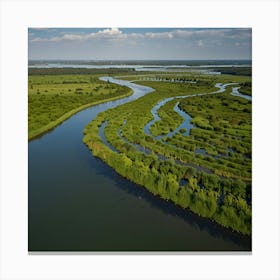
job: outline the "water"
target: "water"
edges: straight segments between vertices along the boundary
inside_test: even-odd
[[[122,69],[134,69],[135,71],[156,72],[185,72],[192,71],[195,73],[211,75],[220,75],[221,72],[211,70],[211,68],[216,67],[220,68],[245,67],[251,67],[251,62],[249,61],[236,60],[220,61],[210,61],[206,60],[196,61],[139,61],[116,61],[118,60],[110,61],[82,61],[84,60],[76,61],[67,60],[63,61],[49,60],[38,61],[29,61],[29,68],[75,68],[98,69],[109,69],[113,68]]]
[[[153,119],[145,125],[144,130],[145,134],[147,134],[154,138],[156,140],[160,140],[165,137],[171,137],[182,129],[186,129],[185,136],[189,135],[190,131],[193,127],[194,126],[190,123],[192,119],[190,115],[185,112],[178,107],[179,103],[179,102],[175,104],[174,111],[176,112],[181,116],[184,118],[183,122],[174,130],[165,135],[163,135],[153,136],[150,130],[151,126],[155,124],[157,122],[161,120],[160,116],[158,114],[158,110],[168,102],[175,99],[186,98],[190,98],[196,96],[200,96],[214,94],[221,93],[225,91],[227,86],[238,84],[236,83],[229,83],[225,84],[217,83],[216,82],[215,87],[219,88],[217,91],[208,93],[201,93],[190,95],[188,95],[184,96],[180,95],[173,97],[166,98],[160,101],[152,108],[151,113],[153,115]]]
[[[207,153],[205,149],[203,148],[198,148],[195,150],[195,154],[200,154],[204,156],[207,156]]]
[[[227,67],[225,68],[232,67],[251,67],[251,64],[231,64],[231,63],[216,65],[218,64],[203,64],[203,60],[200,65],[192,65],[192,63],[184,64],[179,64],[178,61],[174,64],[170,64],[160,61],[156,62],[159,64],[139,63],[139,61],[133,61],[136,63],[124,63],[126,62],[121,63],[117,61],[113,61],[110,63],[97,63],[99,62],[93,63],[89,63],[85,61],[69,61],[65,62],[57,61],[34,61],[28,64],[30,68],[69,68],[67,67],[76,68],[102,69],[117,68],[129,68],[140,69],[144,68],[146,69],[153,68],[151,69],[176,68],[208,68],[215,67],[222,68]]]
[[[135,85],[121,80],[121,84],[130,86],[135,91],[134,95],[120,100],[104,103],[84,110],[78,113],[53,130],[42,137],[29,142],[28,149],[29,186],[28,193],[28,240],[29,251],[251,251],[251,239],[230,231],[208,220],[181,209],[151,194],[144,189],[119,176],[116,172],[100,160],[94,157],[82,141],[84,127],[100,112],[135,99],[152,90],[151,88]],[[109,78],[113,82],[117,81]]]
[[[236,87],[232,88],[231,96],[232,95],[236,96],[241,97],[248,100],[248,101],[252,101],[252,97],[251,96],[240,93],[238,90],[240,87]]]
[[[104,130],[107,125],[108,121],[104,121],[100,127],[99,130],[99,137],[102,139],[103,143],[113,151],[117,153],[120,152],[117,149],[108,142],[106,136],[105,138],[105,134]]]
[[[76,64],[53,63],[45,63],[43,64],[39,64],[29,65],[29,68],[75,68],[96,69],[110,69],[114,68],[121,69],[135,69],[135,71],[156,72],[176,72],[195,71],[195,72],[213,75],[217,74],[221,74],[221,72],[210,71],[206,70],[190,70],[194,68],[186,65],[173,65],[169,66],[161,65],[163,66],[151,65],[129,65],[125,64],[121,65],[115,64],[106,65]],[[198,68],[206,68],[203,66],[198,66]],[[227,66],[223,66],[221,67],[225,67]]]

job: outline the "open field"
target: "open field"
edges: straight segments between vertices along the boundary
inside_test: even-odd
[[[127,88],[101,81],[98,79],[98,75],[83,74],[45,75],[48,71],[37,69],[36,70],[37,75],[29,75],[28,88],[28,138],[29,140],[53,128],[57,125],[77,112],[85,108],[105,101],[114,100],[131,94],[131,91]],[[57,69],[55,73],[61,73]]]

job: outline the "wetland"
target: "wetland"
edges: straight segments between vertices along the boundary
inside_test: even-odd
[[[28,120],[29,134],[28,155],[29,186],[28,190],[29,206],[29,251],[222,251],[251,251],[252,159],[252,97],[250,76],[229,74],[211,75],[206,72],[182,72],[175,69],[167,73],[160,71],[134,71],[124,68],[106,69],[54,68],[39,68],[30,70],[28,90],[29,113]]]

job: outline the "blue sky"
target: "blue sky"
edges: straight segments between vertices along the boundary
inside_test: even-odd
[[[94,60],[157,59],[247,59],[251,60],[252,34],[250,28],[112,28],[29,28],[28,33],[29,49],[29,59],[79,59]]]

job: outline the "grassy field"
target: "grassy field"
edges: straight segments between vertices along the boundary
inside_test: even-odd
[[[128,88],[105,82],[99,80],[97,75],[81,74],[83,75],[73,74],[68,74],[44,75],[44,70],[37,69],[30,72],[28,83],[28,140],[32,139],[55,127],[57,125],[75,113],[87,107],[106,101],[130,95],[132,93]]]
[[[164,134],[175,129],[183,119],[173,111],[175,103],[179,101],[180,109],[191,115],[193,127],[188,137],[183,135],[184,130],[180,131],[170,138],[165,137],[160,140],[156,140],[144,132],[145,125],[154,118],[150,111],[157,103],[165,98],[174,97],[180,95],[190,96],[199,93],[204,93],[216,91],[215,84],[236,82],[245,87],[250,84],[252,78],[245,76],[221,75],[217,76],[188,74],[184,77],[180,74],[182,81],[178,81],[179,74],[169,74],[169,79],[174,82],[154,80],[161,79],[164,75],[151,74],[128,77],[123,78],[133,80],[140,84],[152,87],[155,91],[137,100],[100,113],[85,129],[84,143],[92,150],[93,154],[103,160],[120,174],[130,180],[147,188],[150,192],[202,216],[208,218],[234,230],[246,234],[251,234],[251,137],[252,128],[251,117],[251,102],[241,98],[230,95],[231,86],[225,92],[216,95],[198,96],[170,101],[160,108],[159,113],[161,119],[150,128],[153,136]],[[108,141],[117,151],[112,150],[103,143],[99,135],[100,126],[106,121],[107,125],[104,130],[105,135]],[[197,83],[187,83],[188,79]]]

